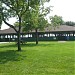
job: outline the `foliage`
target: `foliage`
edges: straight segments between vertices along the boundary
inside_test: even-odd
[[[75,22],[70,21],[66,21],[68,22],[65,22],[65,24],[71,26],[75,26]]]
[[[23,16],[22,21],[23,19],[22,24],[24,28],[23,31],[27,31],[39,29],[40,30],[42,30],[49,24],[47,19],[44,17],[46,17],[49,12],[50,14],[50,8],[49,7],[45,8],[43,7],[45,6],[37,6],[36,4],[35,9],[29,8],[29,10],[25,13],[27,14]]]
[[[63,42],[65,43],[59,42],[38,42],[40,43],[36,46],[34,42],[31,42],[24,45],[22,45],[22,50],[23,50],[22,52],[18,52],[16,51],[17,49],[16,45],[14,44],[16,43],[12,43],[0,44],[0,75],[74,75],[74,69],[75,57],[74,53],[75,47],[74,48],[75,41],[71,42],[71,41],[69,42]]]
[[[51,25],[56,26],[60,25],[64,22],[63,21],[61,16],[54,15],[54,16],[50,18],[51,22]]]

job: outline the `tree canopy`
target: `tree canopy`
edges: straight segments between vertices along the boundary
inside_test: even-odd
[[[1,3],[0,4],[2,4],[0,10],[1,8],[0,12],[2,20],[1,18],[1,20],[7,25],[15,30],[18,36],[18,50],[20,51],[21,50],[20,43],[20,34],[22,23],[22,17],[26,15],[26,13],[29,9],[30,8],[35,9],[37,5],[38,6],[42,5],[42,7],[44,3],[49,1],[51,0],[1,0]],[[17,21],[19,26],[18,25],[18,30],[16,29],[14,25],[9,24],[7,21],[8,20],[13,17],[16,17]],[[27,17],[26,16],[26,18],[27,18]]]
[[[56,26],[63,24],[63,21],[61,16],[55,15],[51,17],[50,16],[51,24],[51,25]]]
[[[36,6],[35,9],[31,9],[30,7],[29,11],[27,11],[26,15],[23,16],[23,22],[22,20],[24,28],[23,30],[26,31],[39,29],[40,30],[44,29],[48,24],[48,20],[44,17],[50,12],[50,8],[43,8],[43,10],[40,6]],[[27,17],[27,18],[26,19],[26,17]]]

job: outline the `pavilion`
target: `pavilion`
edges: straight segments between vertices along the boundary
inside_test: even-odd
[[[74,26],[61,25],[57,27],[53,27],[51,26],[46,28],[42,31],[38,30],[38,40],[41,41],[61,41],[59,40],[64,41],[74,41],[75,39],[75,26]],[[0,42],[13,42],[17,41],[17,34],[14,29],[10,28],[9,29],[1,30],[0,31]],[[27,32],[25,32],[25,33],[21,31],[21,36],[20,36],[22,40],[26,41],[27,42],[31,42],[36,40],[36,34],[34,30],[33,31]]]

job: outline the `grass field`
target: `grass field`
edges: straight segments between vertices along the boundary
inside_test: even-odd
[[[22,45],[22,51],[20,52],[17,51],[17,48],[15,43],[12,43],[0,44],[0,75],[75,75],[74,73],[75,61],[75,54],[74,56],[75,49],[74,44],[75,46],[75,42],[39,42],[38,46],[37,44],[36,46],[34,42],[33,43],[29,43]]]

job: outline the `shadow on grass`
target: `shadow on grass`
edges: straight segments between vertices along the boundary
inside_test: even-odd
[[[15,44],[9,43],[5,44],[0,45],[0,48],[4,48],[7,47],[5,48],[10,47],[17,47],[17,44],[13,43]]]
[[[10,61],[14,62],[12,61],[18,61],[22,60],[26,58],[26,56],[23,56],[19,54],[19,52],[12,50],[7,50],[3,52],[0,52],[0,64],[3,64],[8,62]]]
[[[56,44],[44,43],[40,43],[36,45],[35,43],[28,43],[21,46],[24,47],[24,46],[27,47],[33,47],[38,46],[36,47],[41,46],[39,47],[51,46],[55,45]]]
[[[50,46],[57,45],[53,43],[40,43],[37,45],[34,43],[27,43],[25,44],[21,44],[21,47],[33,47],[38,46],[36,47],[40,46],[41,47]],[[17,44],[13,43],[15,44],[12,44],[8,43],[10,44],[1,45],[0,48],[4,48],[11,47],[17,47]]]

